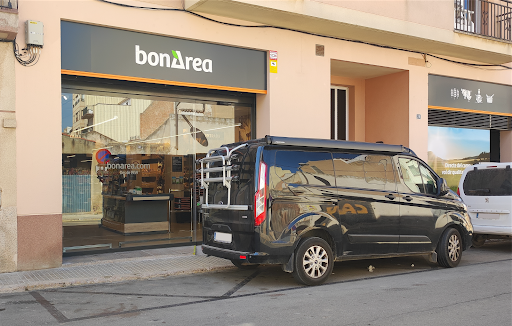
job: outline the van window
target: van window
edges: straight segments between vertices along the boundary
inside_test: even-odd
[[[420,163],[419,164],[420,171],[423,181],[424,188],[426,194],[436,195],[437,193],[437,184],[436,179],[432,173],[424,166]]]
[[[463,183],[464,193],[468,196],[512,196],[512,169],[506,169],[486,168],[488,169],[469,170]]]
[[[334,165],[336,176],[337,186],[342,187],[351,187],[377,189],[387,189],[394,190],[394,174],[392,162],[390,156],[368,154],[346,153],[333,153]]]
[[[436,178],[424,165],[413,159],[407,158],[399,158],[399,162],[404,182],[411,191],[417,193],[423,193],[427,194],[436,195],[437,193],[437,183]]]
[[[276,151],[276,157],[275,172],[283,182],[293,184],[306,184],[324,186],[334,186],[334,176],[331,153],[325,152],[290,151]]]

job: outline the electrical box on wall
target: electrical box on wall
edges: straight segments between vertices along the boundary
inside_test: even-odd
[[[43,40],[44,40],[43,23],[41,22],[31,20],[27,20],[26,23],[25,29],[26,33],[25,37],[27,46],[28,45],[33,45],[42,47],[44,43]]]

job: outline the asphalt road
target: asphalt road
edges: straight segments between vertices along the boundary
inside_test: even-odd
[[[460,266],[452,269],[441,268],[419,257],[369,260],[337,263],[327,284],[315,287],[299,286],[290,274],[284,273],[279,266],[264,266],[252,271],[229,270],[121,283],[85,286],[0,295],[0,326],[23,325],[241,325],[380,325],[512,325],[512,241],[494,241],[481,248],[465,251]]]

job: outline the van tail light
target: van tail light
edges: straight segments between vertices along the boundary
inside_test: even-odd
[[[457,190],[457,194],[460,198],[460,190],[458,186]]]
[[[257,191],[255,195],[255,202],[254,206],[255,208],[254,212],[255,216],[255,226],[259,226],[265,220],[266,216],[266,195],[267,187],[266,183],[267,167],[265,163],[260,162],[258,184]]]

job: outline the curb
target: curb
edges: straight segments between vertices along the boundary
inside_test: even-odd
[[[172,276],[211,272],[222,270],[236,268],[228,261],[214,257],[182,256],[173,256],[169,257],[154,257],[142,259],[122,259],[113,261],[93,262],[73,264],[55,269],[33,271],[31,272],[17,272],[4,274],[4,279],[11,276],[25,280],[15,284],[10,284],[0,285],[0,294],[5,293],[11,293],[78,286],[98,284],[109,284],[130,281]],[[92,268],[97,268],[125,270],[137,270],[137,272],[127,272],[117,275],[109,273],[87,277],[78,276],[89,273]],[[163,264],[172,265],[172,268],[159,270],[148,272],[142,271],[143,267],[136,265],[152,265]],[[77,274],[77,277],[61,278],[57,278],[46,280],[26,280],[29,278],[44,278],[44,276],[55,275],[59,273]],[[193,263],[194,267],[190,267]]]

